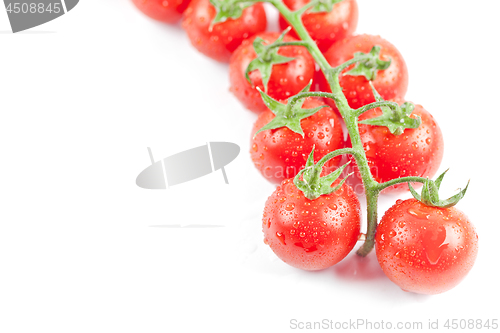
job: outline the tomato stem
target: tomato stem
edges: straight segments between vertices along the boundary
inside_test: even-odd
[[[397,184],[411,182],[418,182],[423,184],[428,181],[428,178],[414,176],[410,176],[408,177],[397,178],[386,182],[377,184],[377,187],[379,191],[381,191],[386,188]]]
[[[367,229],[365,242],[363,244],[356,253],[360,256],[364,257],[370,253],[373,248],[375,244],[375,237],[377,226],[378,216],[378,212],[377,208],[379,191],[377,190],[370,190],[366,189],[367,207]]]
[[[274,48],[288,46],[300,46],[307,47],[310,45],[306,42],[302,41],[288,41],[290,42],[286,42],[274,43],[267,46],[268,50],[270,50]]]
[[[400,109],[400,107],[397,103],[389,101],[379,101],[377,102],[371,103],[357,109],[353,111],[354,115],[357,117],[368,111],[379,107],[383,107],[385,106],[389,107],[393,110],[396,111]]]

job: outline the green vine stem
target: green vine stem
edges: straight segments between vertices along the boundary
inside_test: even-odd
[[[389,101],[379,101],[381,102],[376,102],[368,104],[358,109],[354,110],[353,111],[356,117],[358,117],[362,114],[372,109],[373,109],[386,106],[397,112],[400,108],[400,107],[397,103]]]

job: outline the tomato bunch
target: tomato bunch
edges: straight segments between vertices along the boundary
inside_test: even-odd
[[[265,204],[262,226],[265,241],[279,258],[292,266],[307,270],[325,269],[337,263],[348,255],[360,239],[365,241],[356,253],[364,256],[374,248],[379,262],[387,277],[406,291],[428,294],[440,293],[455,287],[472,268],[478,251],[478,238],[473,226],[465,214],[453,207],[462,199],[468,187],[449,199],[441,200],[438,194],[444,173],[435,180],[429,180],[439,169],[443,154],[443,137],[437,122],[425,108],[405,101],[408,84],[408,70],[402,55],[391,43],[379,36],[354,34],[358,19],[358,7],[355,0],[267,0],[279,10],[281,33],[266,31],[267,19],[262,3],[239,0],[132,0],[139,9],[151,18],[172,24],[182,19],[182,25],[196,50],[215,60],[229,63],[230,90],[245,107],[258,115],[251,134],[250,154],[253,162],[265,179],[278,185]],[[380,193],[410,190],[415,199],[399,200],[377,222],[377,200]],[[363,185],[364,193],[356,193],[344,177],[349,163]],[[363,194],[367,197],[367,232],[361,235],[361,206],[357,196]],[[423,185],[420,195],[412,186]]]

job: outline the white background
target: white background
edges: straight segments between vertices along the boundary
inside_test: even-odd
[[[326,319],[340,322],[361,319],[377,322],[421,321],[426,329],[429,320],[438,320],[441,327],[447,319],[500,319],[498,276],[498,187],[498,100],[499,1],[436,1],[358,0],[360,10],[359,33],[379,34],[397,46],[409,66],[410,84],[407,99],[423,105],[438,120],[445,137],[445,154],[440,171],[452,167],[443,184],[443,196],[449,195],[472,179],[466,198],[456,207],[466,212],[478,230],[480,250],[474,269],[458,287],[441,295],[427,296],[405,293],[384,276],[372,254],[365,261],[351,255],[335,267],[319,272],[303,272],[283,264],[262,241],[261,218],[264,202],[274,189],[255,169],[248,155],[251,126],[256,118],[230,94],[227,65],[216,63],[193,49],[180,26],[162,25],[145,17],[127,0],[84,0],[64,17],[22,33],[11,34],[6,12],[0,9],[0,160],[0,332],[290,332],[290,319],[306,322]],[[146,147],[152,147],[156,160],[209,141],[232,141],[241,146],[240,156],[225,168],[231,185],[225,185],[221,172],[161,191],[139,189],[134,179],[150,162]],[[380,214],[395,202],[396,195],[381,198]],[[221,225],[210,228],[168,228],[164,225]]]

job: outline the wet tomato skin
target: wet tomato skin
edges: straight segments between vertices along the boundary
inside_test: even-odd
[[[444,292],[453,288],[465,277],[472,267],[476,258],[478,250],[478,237],[474,227],[465,214],[454,207],[448,208],[429,207],[414,199],[399,200],[383,216],[377,230],[376,237],[376,252],[377,258],[384,272],[391,280],[405,291],[423,294],[436,294]]]
[[[257,113],[261,113],[267,109],[257,89],[258,86],[262,91],[265,91],[262,81],[260,71],[256,70],[249,73],[251,83],[245,78],[245,73],[249,63],[257,57],[253,47],[253,42],[258,36],[269,43],[273,42],[279,37],[279,33],[271,32],[259,33],[254,37],[244,41],[240,47],[236,50],[231,58],[229,70],[230,75],[231,91],[246,108]],[[278,54],[296,59],[286,63],[273,65],[272,72],[268,84],[267,94],[277,100],[284,100],[298,93],[313,79],[315,72],[315,64],[314,60],[305,47],[299,46],[287,46],[279,48]],[[286,42],[297,40],[287,34],[283,40]]]
[[[302,15],[302,21],[311,38],[316,42],[320,50],[324,53],[334,43],[347,37],[352,35],[356,29],[358,21],[358,8],[356,0],[345,0],[334,5],[331,12],[310,13],[310,10]],[[292,10],[298,10],[311,1],[307,0],[284,0],[285,5]],[[284,17],[280,14],[279,21],[280,28],[283,30],[287,28],[289,24]],[[290,33],[294,38],[299,38],[293,28]]]
[[[301,121],[301,126],[304,132],[304,137],[285,127],[261,132],[255,137],[255,133],[275,117],[269,109],[260,114],[253,128],[251,137],[250,152],[253,163],[264,177],[272,183],[278,184],[285,179],[294,177],[304,166],[313,147],[315,147],[314,160],[316,164],[325,154],[338,149],[344,148],[345,144],[340,119],[330,107],[325,107],[313,115]],[[317,98],[308,98],[304,101],[303,108],[308,109],[314,108],[326,104]],[[340,157],[328,161],[324,168],[325,173],[333,172],[340,163]]]
[[[161,22],[168,23],[172,24],[178,22],[181,18],[183,13],[191,0],[133,0],[132,1],[136,7],[149,17]]]
[[[220,62],[228,62],[232,54],[236,49],[245,39],[249,38],[258,33],[265,31],[267,24],[267,20],[264,8],[262,3],[257,3],[243,10],[242,15],[237,19],[227,19],[226,21],[217,23],[210,30],[210,25],[216,14],[216,8],[207,0],[192,0],[185,12],[182,22],[182,26],[186,32],[192,44],[198,51],[211,58]]]
[[[322,196],[312,201],[304,197],[303,193],[295,186],[292,179],[287,179],[282,182],[268,199],[265,206],[262,225],[265,238],[264,242],[269,245],[276,255],[286,263],[297,268],[308,270],[320,270],[331,266],[342,260],[352,250],[356,243],[360,232],[360,202],[351,187],[345,184],[337,191],[331,194]]]

